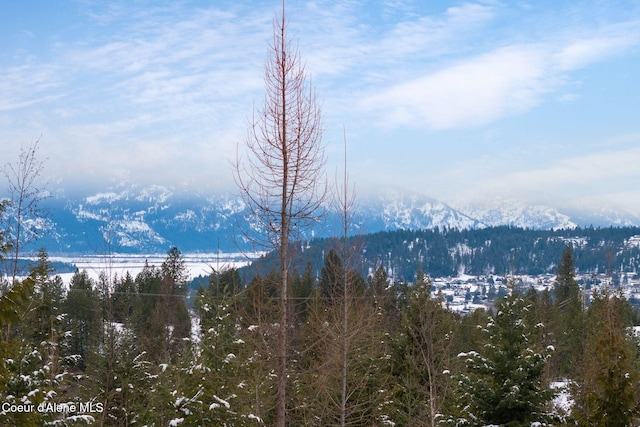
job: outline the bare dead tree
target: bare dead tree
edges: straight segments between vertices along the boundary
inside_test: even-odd
[[[298,49],[287,36],[284,0],[281,15],[273,20],[273,43],[269,50],[265,68],[265,79],[266,93],[262,108],[254,111],[245,143],[246,156],[237,155],[235,167],[236,182],[253,218],[265,232],[267,248],[278,250],[280,276],[277,387],[277,426],[285,426],[286,407],[288,300],[288,274],[291,263],[292,242],[298,233],[318,221],[320,209],[326,194],[323,172],[325,163],[324,149],[321,143],[321,110],[300,58]]]
[[[344,427],[346,425],[348,393],[347,392],[349,360],[348,359],[350,347],[349,332],[349,301],[348,296],[350,292],[349,285],[349,272],[347,264],[348,248],[348,239],[349,227],[352,222],[354,210],[355,191],[349,191],[349,183],[347,171],[347,154],[346,129],[343,129],[344,137],[344,165],[342,186],[337,185],[336,198],[342,217],[342,258],[344,261],[342,274],[343,288],[343,323],[342,346],[342,370],[341,387],[340,410],[340,426]]]
[[[45,160],[40,160],[37,155],[39,147],[39,138],[27,148],[21,148],[17,163],[6,163],[2,169],[7,181],[9,200],[8,207],[7,224],[10,235],[11,250],[12,254],[8,274],[12,277],[11,284],[15,283],[19,270],[18,260],[24,245],[40,237],[42,216],[41,202],[48,197],[48,193],[39,181],[43,172]]]

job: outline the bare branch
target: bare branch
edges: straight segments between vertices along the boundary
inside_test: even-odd
[[[7,181],[9,199],[7,213],[7,228],[10,234],[8,239],[12,249],[12,255],[10,269],[13,284],[18,273],[18,260],[24,245],[39,238],[42,232],[44,215],[40,203],[49,196],[44,184],[39,183],[46,159],[40,161],[38,154],[40,138],[31,143],[28,148],[21,148],[17,163],[6,163],[2,169]]]
[[[321,110],[296,46],[287,38],[284,2],[282,14],[273,21],[273,44],[269,47],[265,69],[265,97],[261,109],[255,109],[249,125],[243,155],[238,149],[235,167],[235,179],[251,216],[250,220],[255,221],[266,236],[261,243],[269,249],[278,250],[280,262],[279,310],[277,392],[277,425],[282,426],[286,425],[287,333],[288,321],[287,314],[288,274],[291,263],[290,243],[300,231],[308,228],[319,220],[327,189],[323,174],[325,164],[324,149],[321,143]]]

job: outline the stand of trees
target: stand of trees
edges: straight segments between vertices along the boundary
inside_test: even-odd
[[[637,314],[620,294],[608,290],[595,295],[588,307],[584,307],[573,274],[572,250],[567,249],[558,266],[556,286],[551,292],[511,292],[490,311],[479,310],[465,316],[451,312],[437,295],[431,295],[430,279],[416,266],[416,283],[389,282],[383,267],[366,279],[350,268],[337,251],[328,250],[322,274],[315,278],[310,267],[290,273],[289,304],[289,344],[286,412],[289,425],[532,425],[634,425],[638,423],[640,364],[638,341],[630,332]],[[237,270],[215,271],[194,295],[185,294],[186,272],[179,250],[173,248],[161,266],[148,265],[136,276],[92,279],[86,272],[76,271],[67,290],[55,273],[43,249],[29,277],[16,283],[0,297],[1,340],[0,401],[8,403],[0,410],[3,425],[144,425],[272,425],[277,419],[277,403],[278,275],[275,270],[243,284]],[[571,408],[556,408],[553,402],[560,382],[575,402]],[[194,300],[191,314],[187,311],[186,298]]]
[[[297,231],[316,221],[324,199],[320,112],[302,64],[287,35],[283,1],[282,16],[274,21],[274,40],[265,69],[267,88],[264,106],[253,118],[247,139],[247,159],[238,158],[236,179],[255,220],[266,231],[265,242],[276,256],[275,268],[254,269],[250,280],[244,281],[237,270],[215,271],[193,296],[187,292],[188,275],[180,250],[172,247],[161,266],[146,265],[136,277],[101,275],[96,281],[85,271],[77,271],[66,289],[43,248],[27,278],[20,279],[18,260],[25,243],[37,238],[37,228],[29,229],[27,219],[42,219],[37,206],[45,194],[36,183],[43,166],[36,158],[37,142],[3,170],[10,184],[10,201],[0,201],[0,215],[11,209],[13,221],[0,234],[0,261],[8,257],[7,277],[0,288],[0,424],[8,426],[74,425],[129,426],[133,425],[184,426],[328,425],[489,426],[575,425],[631,426],[640,423],[640,356],[638,339],[630,332],[638,317],[624,297],[605,288],[586,308],[575,276],[574,255],[561,235],[538,235],[524,251],[522,237],[532,231],[504,229],[503,239],[488,239],[484,231],[400,232],[383,234],[385,252],[391,240],[400,245],[398,252],[418,255],[376,260],[377,269],[371,276],[361,271],[367,254],[380,254],[381,238],[372,237],[364,247],[348,237],[350,206],[347,195],[346,169],[343,191],[344,235],[334,246],[323,245],[322,268],[295,266],[293,249]],[[450,311],[439,296],[431,295],[432,284],[422,268],[437,274],[463,264],[476,274],[517,269],[529,262],[545,268],[558,262],[554,291],[520,293],[514,286],[490,311],[478,310],[465,316]],[[553,406],[559,383],[575,402],[569,409]],[[600,262],[610,271],[616,255],[612,248]],[[394,264],[396,280],[390,281],[381,261]],[[634,269],[640,258],[636,252],[625,261]],[[618,243],[621,237],[611,229],[606,241]],[[450,251],[463,243],[465,251]],[[190,313],[186,299],[194,297]],[[583,257],[603,255],[595,251]]]
[[[567,245],[572,245],[574,267],[577,272],[607,274],[612,277],[614,284],[621,283],[625,275],[634,277],[640,269],[640,248],[634,244],[628,244],[631,238],[640,234],[640,227],[580,228],[568,230],[536,230],[502,226],[473,230],[444,229],[422,230],[397,230],[350,237],[348,245],[356,244],[362,249],[358,254],[358,263],[353,267],[362,275],[370,274],[370,269],[378,265],[392,266],[394,280],[414,281],[416,277],[416,265],[420,265],[434,277],[456,276],[462,269],[467,274],[475,276],[519,274],[539,275],[555,273]],[[322,267],[327,246],[332,244],[332,239],[317,239],[305,243],[304,256],[300,258],[298,269],[303,268],[306,262],[311,262],[314,271],[318,272]],[[273,264],[268,255],[262,262],[268,267]]]

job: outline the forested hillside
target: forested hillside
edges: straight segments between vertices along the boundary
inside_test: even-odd
[[[394,279],[414,282],[418,265],[432,277],[456,276],[461,273],[478,276],[494,274],[504,275],[509,273],[534,275],[554,274],[565,247],[569,246],[573,249],[576,271],[583,273],[604,273],[618,276],[622,273],[637,273],[640,266],[640,227],[579,228],[560,230],[537,230],[503,226],[478,229],[395,230],[348,238],[351,253],[357,253],[357,261],[354,266],[365,278],[382,265]],[[319,239],[299,244],[296,261],[300,270],[310,263],[314,272],[320,271],[328,247],[342,244],[334,239]],[[247,270],[269,270],[269,256]]]

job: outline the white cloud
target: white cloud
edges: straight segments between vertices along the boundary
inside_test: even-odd
[[[580,35],[572,34],[570,39],[560,48],[551,61],[559,71],[572,71],[623,53],[637,45],[640,41],[640,21],[632,21],[624,24],[610,25],[588,31],[580,30]]]
[[[361,165],[354,175],[361,185],[374,181],[431,186],[442,194],[482,181],[474,190],[558,196],[559,188],[576,196],[588,194],[582,182],[603,195],[612,184],[619,193],[623,181],[637,179],[637,175],[623,175],[640,153],[628,148],[570,159],[549,161],[548,153],[536,153],[535,162],[546,167],[532,168],[523,160],[520,172],[504,175],[509,163],[495,160],[508,144],[527,146],[527,137],[499,127],[503,119],[519,114],[528,130],[548,124],[529,122],[523,112],[545,106],[546,100],[566,99],[563,108],[588,102],[589,73],[576,74],[577,70],[618,57],[629,58],[639,44],[640,23],[620,15],[570,20],[562,7],[534,4],[526,12],[509,2],[461,2],[443,10],[437,5],[402,0],[382,1],[388,8],[371,7],[369,1],[317,1],[290,5],[290,34],[299,40],[300,50],[324,106],[327,143],[341,146],[343,124],[349,133],[350,155]],[[72,39],[58,35],[54,44],[41,43],[36,53],[23,59],[11,50],[0,59],[0,122],[6,131],[0,137],[2,147],[43,134],[43,145],[55,175],[100,182],[123,178],[162,184],[180,182],[233,184],[230,164],[236,143],[243,141],[253,101],[261,103],[264,89],[263,66],[278,4],[228,2],[197,10],[182,3],[140,7],[124,1],[116,7],[89,4],[86,8],[98,11],[90,21],[78,23]],[[480,131],[495,131],[503,138],[480,148],[474,127],[490,124]],[[559,141],[546,130],[535,134],[536,143],[548,148],[549,140]],[[571,138],[572,131],[554,123],[563,133]],[[428,132],[432,129],[457,130],[453,132]],[[460,135],[455,147],[447,146]],[[585,6],[575,6],[579,16]]]
[[[536,42],[509,44],[509,40],[503,40],[503,46],[485,48],[489,51],[460,58],[435,72],[423,66],[423,71],[414,71],[413,76],[401,82],[393,81],[393,77],[407,77],[406,72],[389,71],[386,85],[363,96],[359,104],[363,110],[373,114],[378,124],[390,128],[409,126],[419,128],[446,129],[482,125],[535,107],[543,101],[545,95],[558,89],[571,79],[571,72],[627,51],[640,43],[640,22],[633,21],[628,23],[605,26],[588,31],[583,28],[564,29],[561,33],[547,35],[545,39]],[[412,41],[400,39],[399,45],[421,45],[421,35],[416,35]]]
[[[462,5],[448,8],[441,16],[434,17],[430,16],[424,16],[399,22],[386,34],[374,50],[380,59],[386,61],[400,60],[404,62],[411,61],[411,56],[420,53],[419,58],[434,57],[448,53],[451,53],[452,49],[465,49],[461,41],[465,40],[490,23],[495,17],[495,9],[487,4],[469,3],[463,3]]]
[[[59,87],[60,83],[58,73],[54,66],[46,64],[37,64],[29,61],[23,65],[11,67],[0,72],[0,111],[4,111],[15,110],[30,106],[62,97],[63,93],[51,93],[52,88]]]
[[[405,126],[419,127],[424,126],[436,129],[459,127],[482,124],[509,114],[530,108],[538,103],[541,95],[550,89],[554,82],[546,69],[544,61],[544,53],[539,46],[511,46],[474,58],[412,81],[395,85],[377,94],[364,99],[361,103],[363,107],[384,115],[383,123],[390,127]]]
[[[244,120],[250,113],[252,98],[260,98],[263,87],[262,68],[273,14],[257,9],[243,12],[241,16],[229,11],[188,9],[158,12],[129,8],[125,10],[108,8],[97,17],[98,25],[78,39],[61,39],[49,48],[49,63],[37,64],[35,60],[0,71],[0,110],[13,112],[0,118],[14,134],[0,136],[0,146],[10,145],[6,158],[12,158],[19,147],[18,128],[28,136],[43,133],[43,154],[51,158],[48,172],[54,181],[108,182],[122,176],[150,183],[231,181],[229,163],[232,153],[229,147],[240,141],[246,128]],[[18,108],[27,108],[24,114],[13,113]]]
[[[550,162],[545,165],[533,164],[526,169],[510,172],[508,168],[494,169],[493,176],[477,176],[477,184],[468,189],[463,197],[492,197],[497,195],[532,200],[542,203],[550,203],[564,208],[599,200],[604,203],[613,201],[634,208],[640,215],[640,199],[629,198],[628,194],[638,194],[637,184],[640,180],[640,173],[637,167],[640,157],[640,147],[607,147],[605,143],[599,150],[590,154],[570,156]],[[636,144],[640,143],[640,136],[635,135]]]

